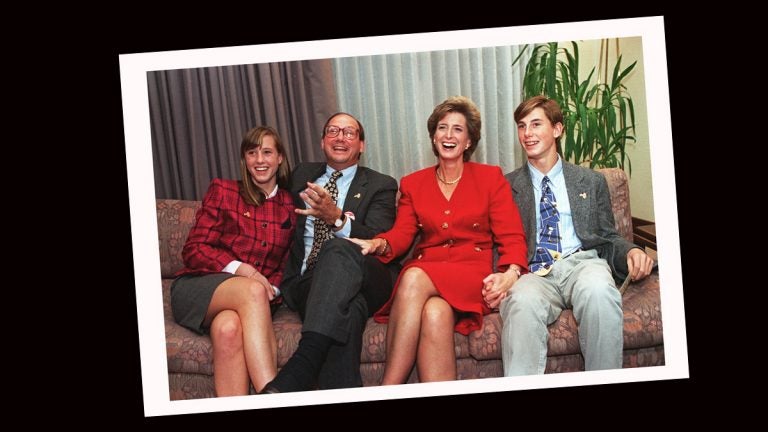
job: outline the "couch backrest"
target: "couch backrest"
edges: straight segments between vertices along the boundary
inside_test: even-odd
[[[181,253],[189,231],[194,224],[196,212],[201,206],[201,201],[156,199],[160,258],[161,262],[161,278],[172,278],[177,271],[183,268],[183,262]]]
[[[618,233],[628,241],[633,243],[633,234],[630,203],[629,198],[629,188],[627,175],[622,169],[616,168],[595,169],[605,176],[608,184],[615,222]]]
[[[159,248],[161,263],[161,274],[163,278],[172,278],[175,273],[183,267],[181,252],[189,231],[194,224],[196,212],[201,207],[201,202],[197,201],[156,199],[159,242]],[[613,211],[617,230],[625,238],[631,242],[633,238],[627,174],[622,170],[617,168],[596,169],[606,177],[611,197]]]

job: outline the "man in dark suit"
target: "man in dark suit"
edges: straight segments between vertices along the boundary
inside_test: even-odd
[[[316,387],[323,389],[363,386],[359,369],[365,321],[389,299],[400,267],[396,264],[386,266],[374,257],[361,255],[359,246],[346,239],[352,237],[368,239],[391,228],[395,220],[397,183],[394,178],[358,165],[359,159],[365,148],[365,136],[362,124],[350,114],[338,113],[331,116],[324,125],[321,145],[326,156],[326,163],[301,163],[294,169],[290,188],[299,214],[295,236],[281,287],[287,305],[300,313],[303,320],[302,338],[296,351],[272,382],[265,387],[264,393],[310,390]]]
[[[530,273],[523,275],[508,292],[500,307],[503,324],[502,352],[505,376],[543,374],[546,366],[548,333],[547,326],[556,320],[564,308],[572,308],[579,327],[579,340],[586,370],[622,368],[623,330],[623,315],[620,295],[613,276],[622,281],[629,274],[634,281],[650,275],[654,261],[639,247],[627,241],[616,232],[607,183],[604,176],[592,170],[563,161],[557,151],[557,144],[563,132],[563,116],[557,102],[538,95],[521,103],[514,113],[520,143],[528,158],[527,164],[507,175],[525,228],[528,244]]]

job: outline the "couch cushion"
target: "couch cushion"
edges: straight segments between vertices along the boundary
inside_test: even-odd
[[[661,316],[658,271],[656,271],[640,282],[630,284],[622,299],[624,316],[624,350],[656,346],[663,344],[663,337]],[[470,356],[478,360],[501,359],[501,348],[499,343],[502,323],[498,312],[485,316],[483,328],[468,335]],[[571,309],[562,312],[559,318],[549,327],[548,356],[561,356],[581,353],[578,341],[578,326]]]
[[[635,349],[663,345],[663,331],[660,302],[660,288],[658,271],[654,270],[648,277],[636,283],[631,283],[623,297],[624,323],[624,350]]]

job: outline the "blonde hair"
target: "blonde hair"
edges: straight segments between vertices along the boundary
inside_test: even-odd
[[[464,96],[452,96],[447,99],[435,107],[427,122],[430,139],[432,141],[439,121],[449,113],[454,112],[462,114],[466,120],[470,141],[470,147],[463,152],[463,159],[465,162],[469,161],[472,154],[476,149],[481,138],[481,115],[476,105],[468,98]],[[432,149],[435,156],[439,156],[438,151],[432,143]]]

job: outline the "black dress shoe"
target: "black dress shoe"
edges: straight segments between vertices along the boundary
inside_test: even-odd
[[[258,394],[264,394],[281,393],[281,391],[275,387],[270,384],[272,383],[268,383]]]

